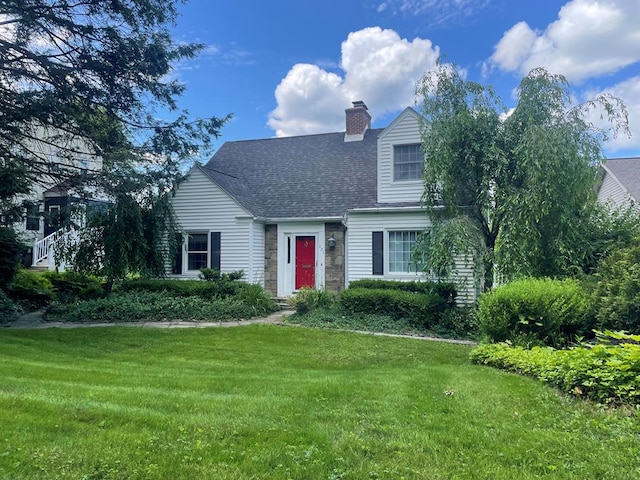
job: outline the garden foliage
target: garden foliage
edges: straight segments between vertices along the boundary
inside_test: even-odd
[[[594,345],[586,345],[563,350],[556,350],[550,347],[534,347],[530,350],[507,343],[500,343],[481,345],[472,351],[471,358],[473,362],[532,376],[557,387],[566,393],[607,404],[629,404],[640,405],[640,335],[630,335],[619,332],[607,331],[599,335],[599,342]]]
[[[372,289],[383,289],[398,290],[419,293],[432,294],[434,293],[442,297],[453,305],[457,296],[457,290],[455,284],[442,282],[416,281],[409,281],[405,282],[389,280],[369,279],[360,279],[350,282],[349,287],[351,289],[361,288]]]
[[[423,328],[428,328],[438,323],[441,316],[449,307],[446,299],[434,293],[419,293],[390,289],[352,288],[351,287],[341,293],[340,298],[340,304],[345,313],[352,315],[376,313],[380,315],[387,315],[395,319],[408,319],[413,326]]]
[[[37,310],[49,304],[54,298],[55,294],[53,285],[50,280],[41,273],[28,270],[20,269],[16,274],[7,290],[8,295],[17,302],[26,310]]]
[[[209,275],[209,269],[204,269],[206,281],[196,280],[141,279],[125,280],[119,284],[118,290],[124,292],[165,292],[169,295],[179,297],[197,296],[206,299],[220,299],[229,297],[238,294],[245,284],[236,280],[237,275],[225,274]]]
[[[604,328],[629,331],[635,333],[640,333],[640,237],[635,245],[617,250],[604,260],[598,269],[596,276],[598,281],[594,294],[594,302],[595,314],[599,328]]]
[[[236,297],[205,299],[198,295],[186,296],[169,295],[164,291],[132,291],[113,294],[104,298],[72,304],[54,304],[48,314],[50,319],[62,319],[66,321],[81,322],[97,321],[102,322],[163,321],[181,320],[204,321],[219,321],[243,319],[266,315],[277,310],[277,306],[259,286],[245,284]]]
[[[287,303],[299,313],[303,314],[318,309],[324,309],[329,308],[335,303],[335,295],[324,290],[315,289],[307,287],[303,287],[294,295],[287,298]]]
[[[546,345],[556,347],[566,346],[580,336],[592,337],[593,321],[591,313],[592,306],[590,297],[576,280],[530,279],[525,279],[509,283],[482,295],[478,302],[479,332],[492,342],[510,341],[516,344],[525,346],[536,345]]]

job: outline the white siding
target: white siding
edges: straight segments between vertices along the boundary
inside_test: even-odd
[[[604,204],[608,204],[613,208],[623,207],[631,205],[631,200],[630,196],[620,184],[609,172],[605,172],[605,173],[602,183],[598,192],[598,201]]]
[[[419,202],[424,189],[424,184],[422,180],[393,182],[393,159],[394,145],[421,144],[419,119],[418,114],[413,110],[408,108],[399,115],[381,134],[378,140],[378,156],[377,199],[378,203],[410,202]]]
[[[420,273],[413,273],[397,274],[388,272],[388,237],[386,233],[390,231],[408,231],[417,230],[422,231],[430,226],[430,220],[424,212],[382,212],[350,213],[347,219],[347,271],[346,276],[347,284],[352,281],[364,278],[398,280],[410,281],[424,279],[424,275]],[[471,303],[475,298],[475,292],[472,266],[461,259],[457,264],[458,299],[461,303]],[[384,240],[384,275],[373,275],[372,248],[372,235],[374,231],[385,231]]]
[[[244,270],[246,277],[252,272],[251,256],[253,220],[251,216],[214,182],[201,171],[198,167],[194,167],[190,172],[187,180],[181,185],[172,201],[175,213],[184,232],[198,232],[202,233],[221,232],[221,272],[228,272]],[[186,252],[183,248],[183,277],[192,278],[197,278],[199,271],[187,271]]]

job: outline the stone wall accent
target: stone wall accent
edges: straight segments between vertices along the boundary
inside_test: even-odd
[[[325,290],[338,293],[344,289],[345,285],[345,227],[339,222],[325,223]],[[328,248],[328,239],[333,235],[336,241],[336,247],[332,250]]]
[[[265,290],[273,296],[277,296],[277,280],[278,276],[277,267],[278,262],[277,253],[277,225],[271,225],[267,224],[265,227]]]

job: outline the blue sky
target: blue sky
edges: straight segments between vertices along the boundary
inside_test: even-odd
[[[173,34],[178,41],[201,42],[207,46],[195,59],[176,64],[174,75],[188,86],[180,104],[195,117],[233,115],[233,120],[223,128],[217,147],[225,141],[328,132],[344,130],[344,110],[354,100],[364,100],[373,116],[373,127],[384,127],[403,109],[414,104],[413,86],[440,56],[464,69],[467,79],[493,85],[509,108],[515,105],[514,90],[524,74],[537,65],[567,77],[578,102],[606,91],[621,97],[629,109],[632,138],[620,137],[606,144],[607,156],[640,156],[640,0],[344,0],[192,0],[180,7],[181,15]]]

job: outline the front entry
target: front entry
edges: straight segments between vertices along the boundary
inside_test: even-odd
[[[298,290],[303,287],[315,287],[315,273],[316,257],[315,236],[296,236],[295,265],[295,289]]]

